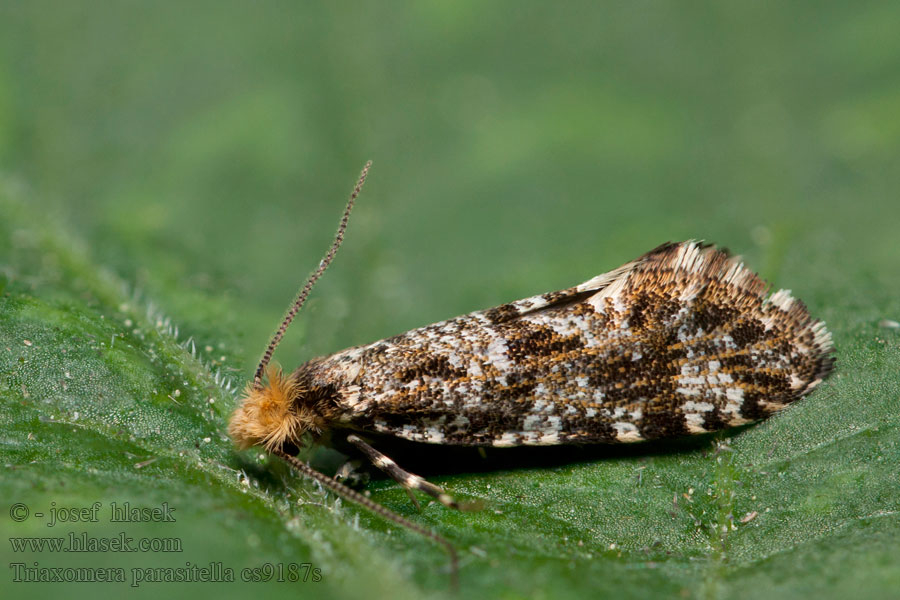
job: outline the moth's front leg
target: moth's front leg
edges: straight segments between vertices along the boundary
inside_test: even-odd
[[[408,472],[399,467],[395,461],[377,450],[354,434],[349,434],[346,440],[364,453],[374,465],[380,469],[405,488],[413,501],[418,508],[418,503],[409,490],[417,490],[425,493],[435,498],[445,506],[456,509],[464,509],[468,506],[461,507],[459,503],[442,489],[419,476]]]
[[[334,476],[335,479],[343,483],[349,487],[357,489],[365,486],[369,481],[369,472],[363,468],[364,463],[362,458],[358,458],[346,461],[340,466]]]

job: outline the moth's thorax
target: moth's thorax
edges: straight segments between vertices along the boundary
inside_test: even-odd
[[[272,369],[268,372],[267,381],[259,388],[250,385],[246,388],[239,407],[234,411],[229,424],[229,433],[237,445],[242,449],[261,444],[268,449],[280,447],[287,442],[299,445],[300,438],[307,432],[317,435],[330,428],[330,424],[339,417],[344,396],[353,389],[352,382],[360,371],[359,363],[353,360],[354,348],[328,357],[314,359],[302,365],[286,377],[280,370]]]

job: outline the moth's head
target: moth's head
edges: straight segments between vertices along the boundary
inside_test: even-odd
[[[289,442],[299,445],[299,438],[313,426],[314,419],[300,400],[305,395],[305,389],[298,381],[289,376],[284,376],[280,370],[272,368],[268,370],[267,381],[261,386],[257,387],[252,382],[245,388],[241,403],[231,417],[228,429],[229,435],[242,450],[260,444],[268,450],[281,447],[284,443]]]

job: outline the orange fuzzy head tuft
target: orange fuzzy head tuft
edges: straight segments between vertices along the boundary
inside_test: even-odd
[[[252,383],[247,386],[241,404],[232,415],[228,428],[229,434],[240,448],[244,449],[256,445],[263,445],[268,450],[279,447],[287,441],[296,441],[309,427],[298,411],[297,402],[303,392],[302,386],[290,376],[285,377],[280,370],[270,369],[268,373],[268,381],[262,388],[255,388]]]

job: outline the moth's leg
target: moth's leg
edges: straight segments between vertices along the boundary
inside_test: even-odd
[[[354,459],[344,462],[335,474],[334,478],[350,488],[358,488],[363,486],[369,482],[369,473],[361,469],[362,463],[362,459]],[[421,506],[418,500],[409,488],[404,487],[404,489],[417,510],[421,511]]]
[[[414,489],[425,493],[433,497],[446,506],[451,508],[460,509],[460,505],[441,488],[431,483],[419,476],[408,472],[399,467],[392,459],[377,450],[354,434],[350,434],[346,439],[366,455],[372,462],[376,466],[405,488],[418,509],[419,505],[409,490]]]
[[[369,480],[369,472],[363,468],[363,459],[346,460],[339,468],[335,474],[334,478],[351,488],[359,488],[365,486]]]
[[[417,498],[409,487],[404,486],[404,490],[411,501],[415,506],[417,511],[421,512],[421,505]]]

